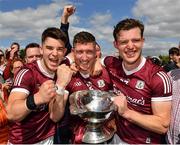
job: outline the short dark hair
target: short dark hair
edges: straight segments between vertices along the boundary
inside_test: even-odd
[[[82,44],[91,42],[95,44],[93,45],[96,45],[96,40],[94,36],[90,33],[85,31],[82,31],[78,33],[74,36],[73,42],[73,46],[74,48],[77,43],[81,43]]]
[[[118,33],[122,30],[130,30],[130,29],[138,27],[141,31],[141,37],[143,37],[144,30],[144,26],[142,22],[138,20],[130,18],[126,18],[128,19],[125,19],[119,22],[114,28],[113,34],[115,42],[117,39]]]
[[[24,51],[25,51],[25,55],[26,55],[27,49],[30,48],[34,48],[35,47],[40,48],[40,45],[37,43],[30,43],[28,44],[27,44]]]
[[[180,50],[176,47],[171,47],[169,50],[169,55],[176,55],[174,54],[179,55],[180,54]]]
[[[48,37],[54,38],[54,39],[63,41],[65,45],[67,42],[67,37],[65,33],[61,30],[58,28],[54,27],[50,27],[46,29],[45,29],[42,34],[42,39],[41,40],[43,44]]]
[[[20,48],[20,44],[16,42],[14,42],[11,44],[11,48],[13,45],[17,45],[18,47],[18,51]]]

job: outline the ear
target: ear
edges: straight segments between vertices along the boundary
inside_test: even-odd
[[[114,40],[113,43],[115,48],[118,49],[118,46],[117,41]]]
[[[41,44],[40,49],[40,54],[43,55],[43,49]]]
[[[64,51],[64,57],[67,51],[67,48],[65,46]]]

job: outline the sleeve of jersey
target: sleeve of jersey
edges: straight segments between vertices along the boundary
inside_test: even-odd
[[[70,66],[73,62],[67,55],[61,63],[62,64],[67,64],[65,65]]]
[[[101,59],[101,63],[104,67],[108,67],[112,66],[113,63],[116,58],[112,56],[106,56]]]
[[[167,101],[172,100],[172,86],[170,78],[165,72],[161,71],[157,72],[152,78],[151,84],[152,92],[152,97],[151,101]]]
[[[32,72],[28,69],[23,69],[19,71],[14,80],[13,89],[12,87],[12,92],[23,92],[27,94],[28,95],[30,94],[31,90],[33,87],[33,81],[32,77],[33,79]]]

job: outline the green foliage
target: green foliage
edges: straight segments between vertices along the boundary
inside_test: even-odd
[[[169,56],[160,55],[159,57],[162,61],[162,65],[163,65],[167,64],[169,60]]]
[[[20,58],[24,60],[25,54],[25,53],[24,49],[20,49]]]

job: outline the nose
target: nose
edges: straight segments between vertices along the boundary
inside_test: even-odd
[[[129,49],[132,49],[134,45],[132,41],[130,39],[128,42],[128,45],[127,45]]]
[[[81,58],[83,59],[81,60],[87,60],[88,58],[86,52],[83,53]]]
[[[57,49],[53,49],[52,53],[55,57],[56,55],[57,57],[58,53]]]
[[[33,56],[33,61],[36,61],[38,59],[37,56]]]

